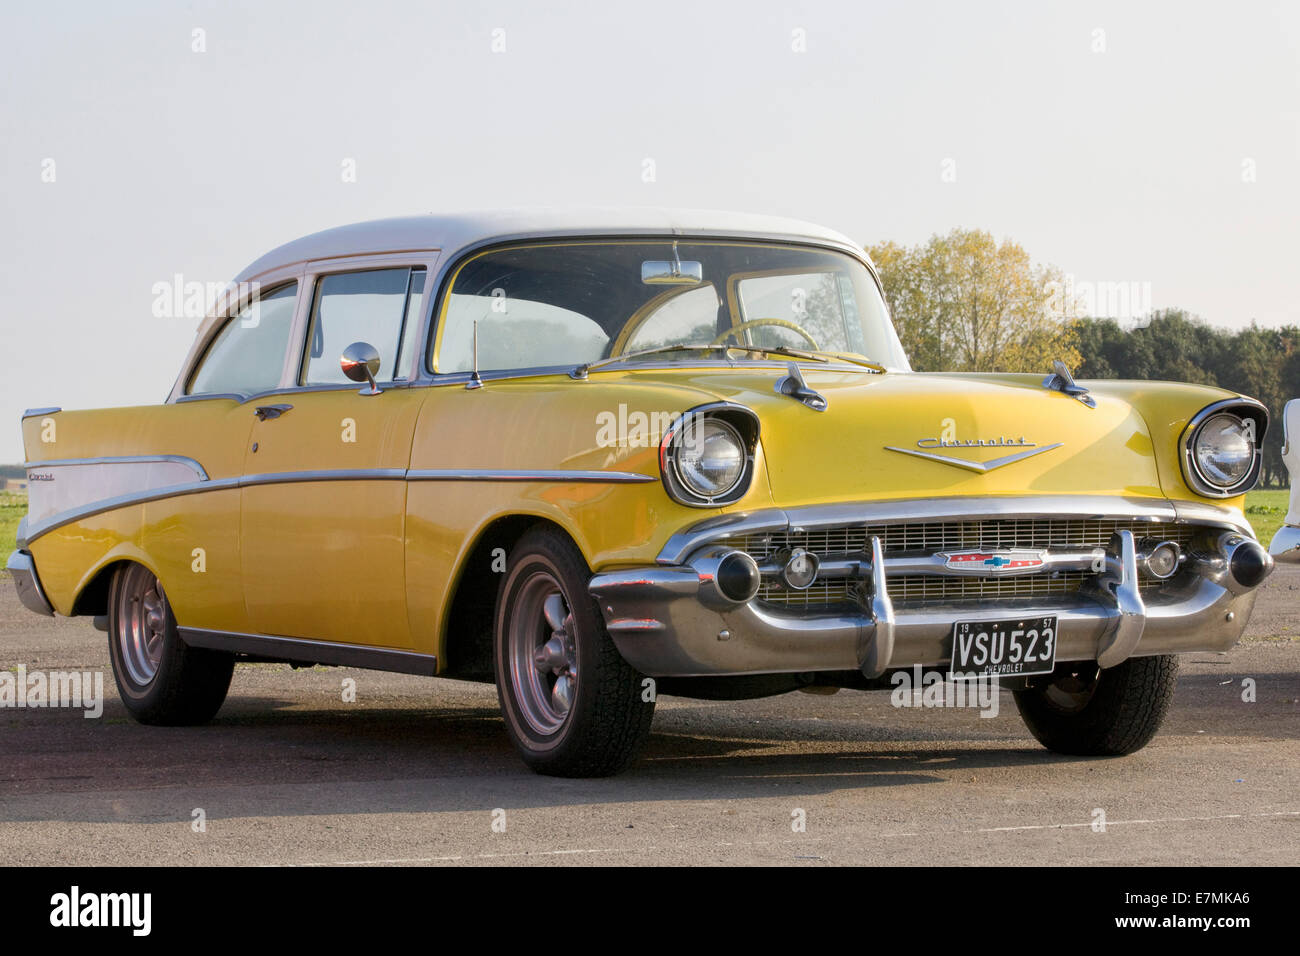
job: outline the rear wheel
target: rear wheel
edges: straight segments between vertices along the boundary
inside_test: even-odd
[[[526,763],[537,772],[555,776],[590,777],[615,774],[631,762],[649,732],[654,708],[653,694],[646,693],[643,676],[625,662],[614,645],[586,588],[591,574],[580,552],[562,533],[540,527],[525,534],[511,554],[498,596],[494,641],[495,677],[508,734]]]
[[[1176,685],[1179,659],[1174,655],[1132,658],[1112,668],[1101,670],[1095,662],[1062,663],[1053,673],[1014,695],[1020,714],[1031,733],[1048,749],[1064,754],[1090,756],[1115,756],[1133,753],[1147,744],[1156,734],[1168,710]]]
[[[179,637],[176,622],[160,582],[146,567],[129,563],[115,572],[110,589],[108,627],[110,657],[120,697],[131,715],[144,724],[191,725],[210,721],[224,702],[233,673],[234,655],[224,652],[188,647]]]

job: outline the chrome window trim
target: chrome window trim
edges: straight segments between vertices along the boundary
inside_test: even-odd
[[[804,368],[871,374],[880,374],[863,366],[831,360],[826,362],[794,358],[780,360],[733,361],[712,359],[683,361],[621,362],[591,370],[591,378],[609,372],[681,370],[693,369],[756,369],[786,371],[790,361],[802,362]],[[530,367],[521,369],[481,371],[479,377],[483,382],[500,381],[515,379],[562,376],[574,381],[570,375],[576,363],[562,365]],[[472,376],[472,372],[450,372],[437,374],[414,384],[434,387],[466,384]]]
[[[749,233],[742,231],[674,229],[655,233],[578,231],[530,232],[493,236],[452,249],[449,254],[442,257],[436,272],[430,271],[433,309],[423,335],[424,347],[420,361],[417,382],[432,383],[445,376],[462,375],[466,381],[470,373],[441,373],[433,371],[433,349],[438,331],[436,318],[440,314],[443,298],[450,294],[449,277],[461,263],[476,254],[499,247],[556,242],[606,241],[661,242],[677,240],[697,243],[718,242],[753,242],[802,247],[842,253],[864,265],[879,291],[893,337],[898,338],[891,307],[881,279],[873,263],[862,248],[827,239],[817,240],[806,237],[787,237]],[[486,382],[494,372],[532,371],[526,370],[480,370],[480,377]],[[554,368],[567,371],[579,363],[574,362]],[[682,362],[675,367],[702,367],[692,363]]]
[[[161,487],[100,500],[55,514],[26,528],[25,545],[50,532],[74,522],[125,507],[206,492],[278,484],[348,481],[496,481],[572,483],[636,483],[657,481],[657,476],[617,471],[476,469],[419,470],[403,469],[340,469],[334,470],[275,472],[219,479],[204,479],[191,483]]]
[[[201,482],[209,480],[208,474],[201,464],[193,458],[187,456],[159,455],[95,457],[66,459],[57,459],[25,462],[23,467],[29,471],[46,467],[54,467],[88,465],[121,464],[167,463],[180,464],[190,468],[198,477]]]
[[[212,393],[189,395],[184,391],[212,341],[224,326],[223,322],[216,323],[194,342],[166,402],[170,404],[221,397],[233,397],[243,401],[292,389],[310,389],[296,384],[302,366],[307,328],[318,277],[336,272],[367,271],[389,267],[425,267],[429,276],[435,276],[442,257],[441,249],[432,248],[342,256],[296,261],[266,270],[259,274],[235,280],[231,285],[258,283],[259,289],[279,287],[290,281],[298,281],[298,291],[285,359],[277,385],[274,389],[245,396],[238,393]],[[411,377],[394,385],[412,385],[427,377],[421,375],[431,316],[432,284],[427,284],[417,340],[421,343],[419,354],[413,357],[410,365]],[[205,320],[225,316],[230,309],[241,304],[222,297]]]
[[[188,391],[196,375],[217,339],[230,322],[238,320],[238,313],[253,299],[251,295],[234,300],[225,295],[218,301],[208,316],[221,318],[192,349],[168,399],[168,403],[175,403],[184,398],[200,398],[233,393],[192,393]],[[288,274],[280,270],[246,281],[245,286],[257,282],[257,295],[261,297],[263,285],[267,288],[268,294],[280,291],[291,283],[295,283],[295,296],[294,311],[290,321],[287,349],[291,347],[297,333],[304,281],[301,269]],[[283,364],[278,381],[283,383],[285,371]],[[240,289],[239,284],[233,282],[236,292]]]
[[[311,286],[301,316],[295,313],[295,323],[301,317],[301,326],[295,324],[293,344],[297,346],[296,358],[282,379],[282,385],[308,389],[316,386],[302,383],[309,363],[307,338],[321,280],[328,276],[404,268],[408,270],[408,296],[409,292],[409,272],[423,267],[426,275],[425,286],[418,324],[420,329],[425,329],[430,296],[429,291],[429,279],[440,257],[438,249],[409,253],[343,257],[325,260],[315,260],[307,264],[306,277]],[[417,381],[417,373],[422,364],[422,351],[414,358],[407,357],[405,378],[383,383],[385,388],[413,384]],[[426,347],[418,330],[415,336],[422,349]],[[356,389],[355,384],[345,383],[349,387]]]
[[[1244,395],[1210,404],[1191,417],[1179,438],[1179,456],[1184,479],[1189,487],[1198,494],[1212,498],[1227,498],[1239,496],[1254,487],[1262,468],[1263,444],[1269,421],[1269,415],[1265,405]],[[1249,409],[1258,413],[1261,426],[1257,430],[1254,443],[1255,447],[1254,458],[1246,477],[1228,488],[1223,488],[1212,483],[1202,475],[1194,453],[1194,443],[1199,431],[1210,418],[1219,413],[1230,413],[1235,409]],[[1238,413],[1239,420],[1245,418]]]
[[[1163,498],[1135,498],[1083,495],[1073,496],[953,497],[858,502],[788,508],[771,508],[721,515],[689,526],[670,537],[656,559],[659,565],[679,565],[700,546],[742,534],[854,524],[893,523],[919,523],[946,520],[972,521],[994,519],[1072,518],[1083,519],[1134,518],[1160,522],[1210,524],[1254,536],[1246,518],[1230,509],[1203,503],[1182,503]]]
[[[203,393],[205,394],[187,395],[183,395],[176,398],[173,404],[181,404],[200,401],[224,399],[231,400],[241,403],[245,400],[244,395],[237,393]]]

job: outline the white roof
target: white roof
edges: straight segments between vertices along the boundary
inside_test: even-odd
[[[265,272],[296,263],[345,256],[437,249],[446,253],[444,261],[465,248],[496,240],[570,235],[666,235],[790,239],[844,247],[863,255],[862,247],[841,233],[802,221],[767,216],[704,210],[679,210],[644,207],[563,209],[539,208],[438,214],[373,220],[324,230],[283,244],[251,263],[235,281],[248,281]]]

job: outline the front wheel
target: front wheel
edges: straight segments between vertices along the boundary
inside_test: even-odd
[[[569,777],[591,777],[615,774],[629,764],[648,735],[654,708],[654,695],[645,678],[623,660],[608,634],[586,587],[591,574],[579,550],[562,534],[546,527],[527,532],[512,551],[498,595],[494,640],[495,677],[508,735],[526,763],[537,773]]]
[[[1175,690],[1179,662],[1176,655],[1131,658],[1112,668],[1101,670],[1095,662],[1075,662],[1059,665],[1052,674],[1013,694],[1022,718],[1033,735],[1048,749],[1064,754],[1086,756],[1117,756],[1133,753],[1147,744],[1156,734],[1168,710]]]
[[[178,635],[176,621],[159,580],[145,567],[131,563],[115,571],[110,590],[108,624],[110,658],[120,697],[130,714],[141,723],[178,726],[200,724],[209,721],[220,708],[228,692],[234,666],[234,654],[187,646]]]

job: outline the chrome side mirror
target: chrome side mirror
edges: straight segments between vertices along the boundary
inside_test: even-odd
[[[344,375],[352,381],[369,383],[369,389],[362,389],[360,393],[371,395],[381,393],[375,382],[375,377],[380,371],[381,359],[377,350],[367,342],[355,342],[345,348],[340,360],[340,365]]]

